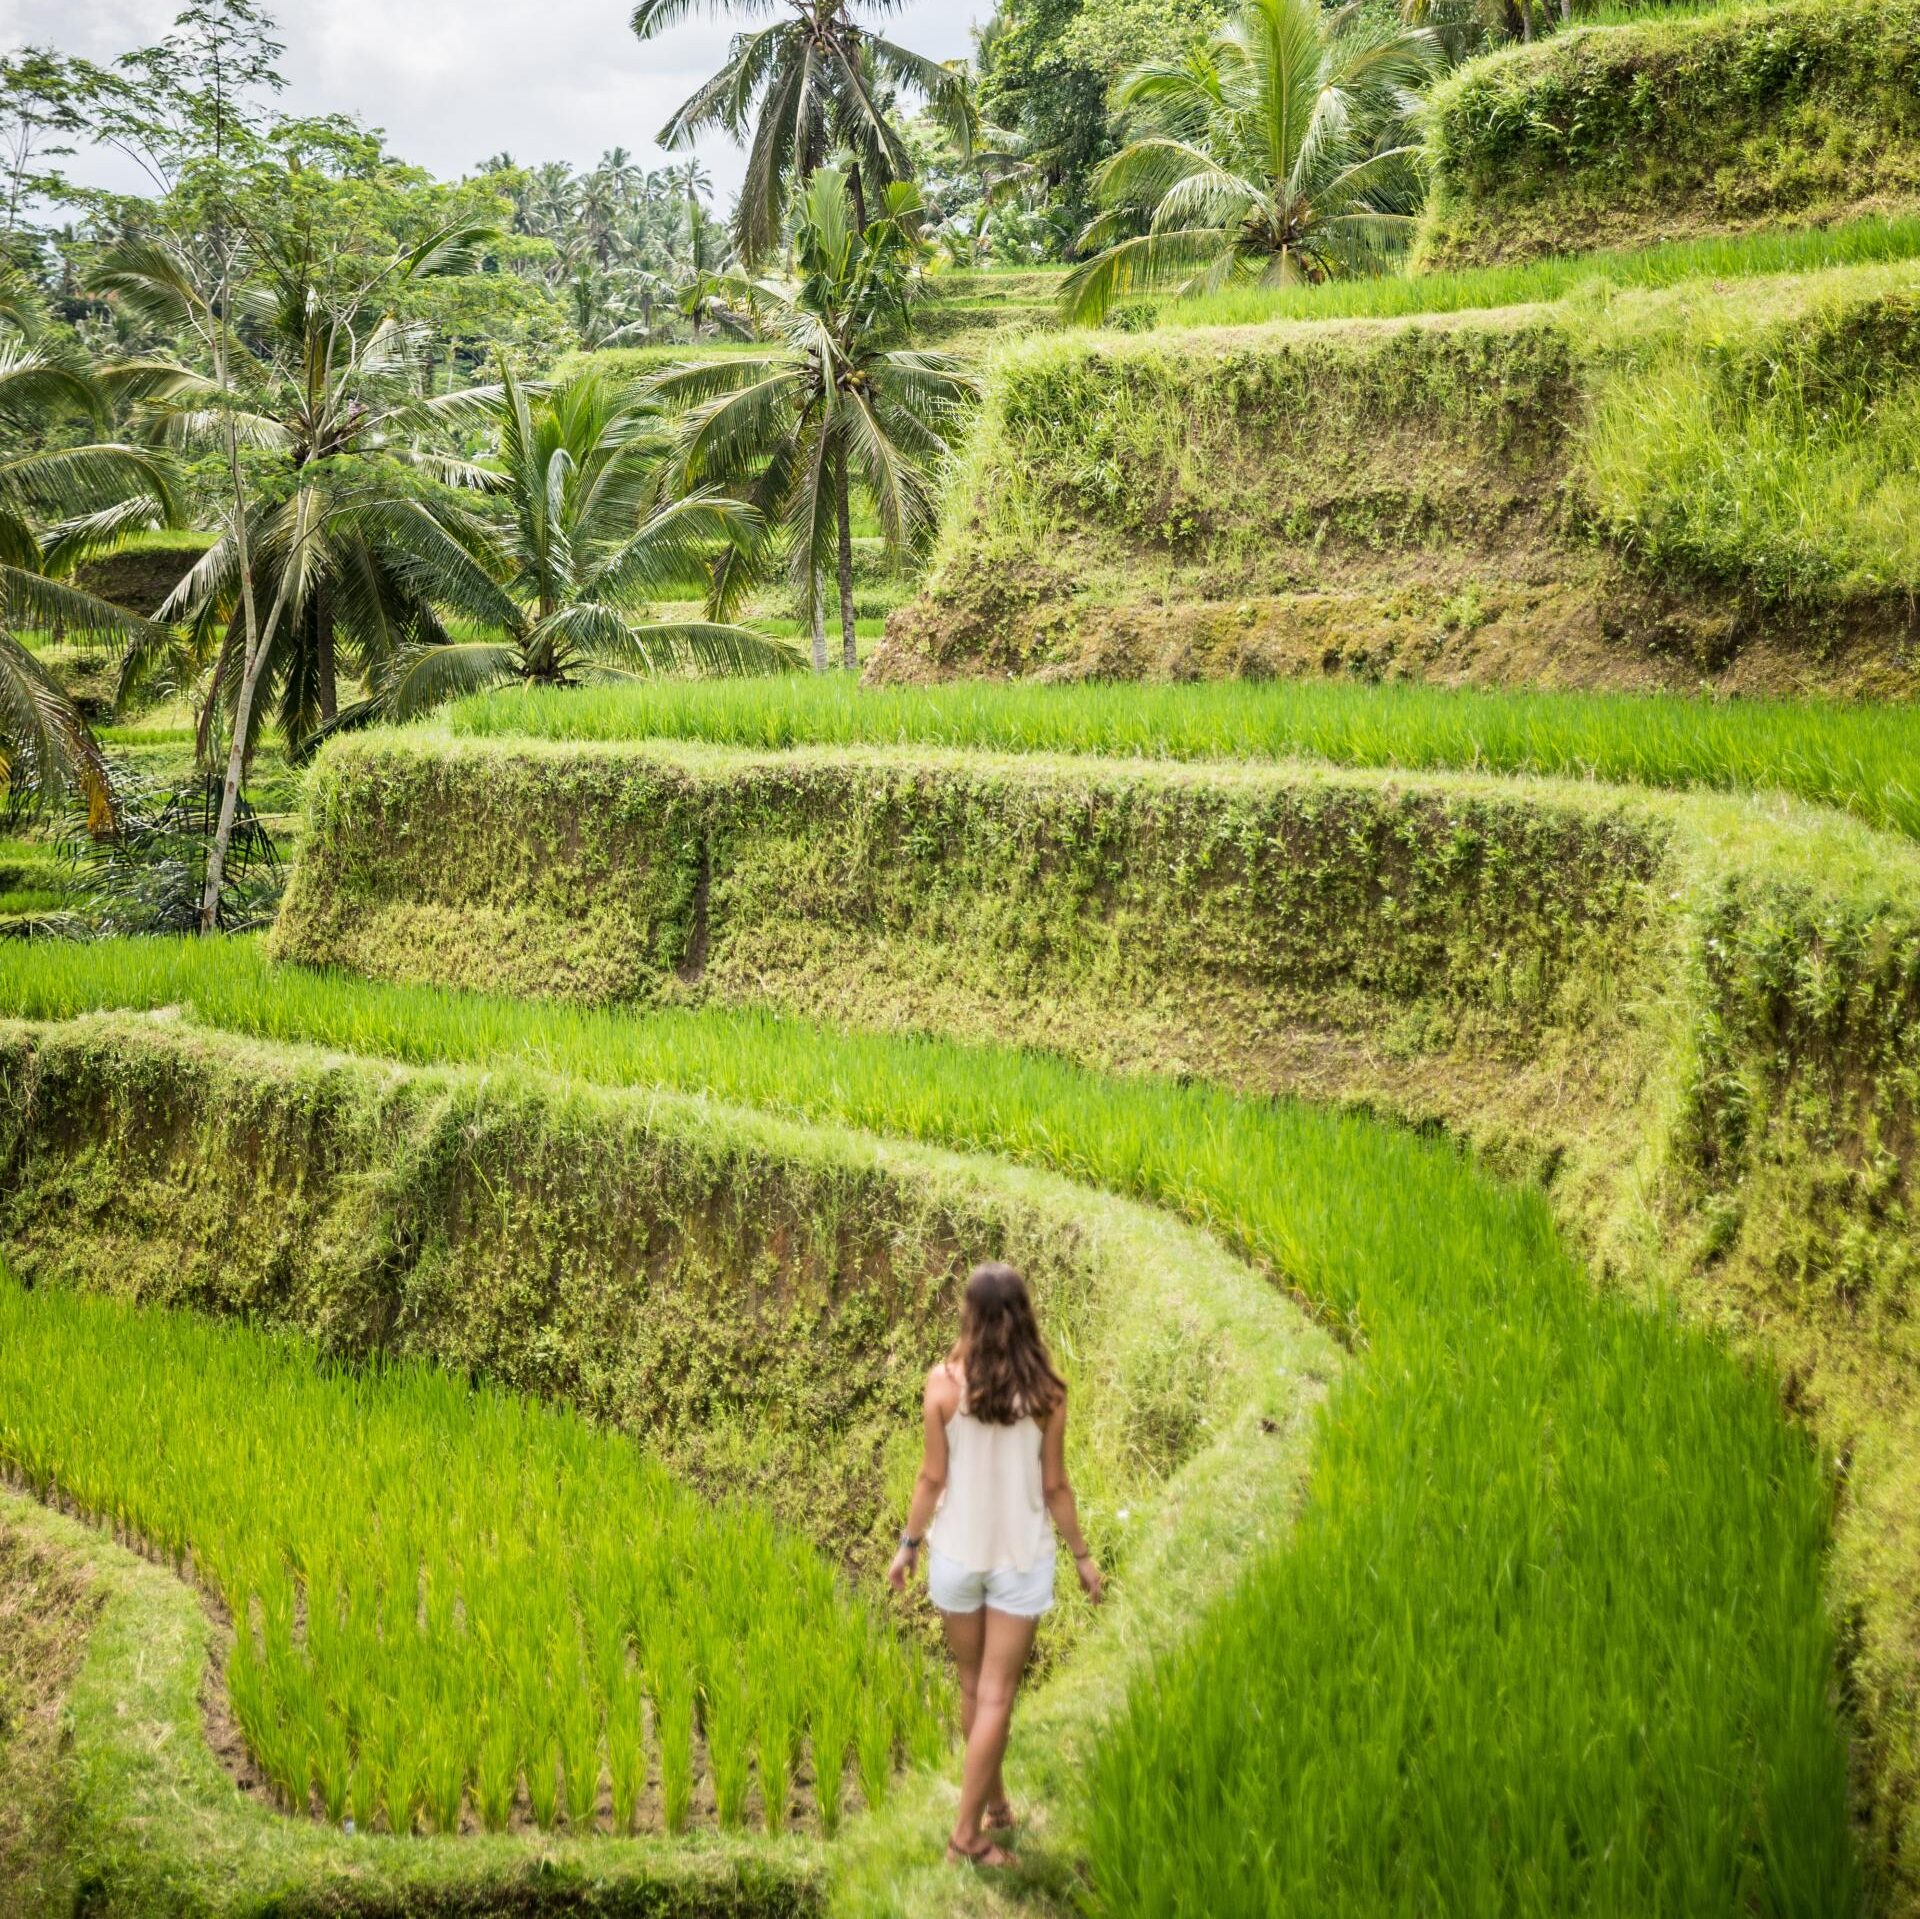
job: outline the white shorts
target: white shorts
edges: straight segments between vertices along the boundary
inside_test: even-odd
[[[1011,1616],[1035,1619],[1048,1611],[1053,1603],[1056,1557],[1050,1549],[1026,1573],[1010,1567],[984,1572],[971,1572],[929,1545],[927,1564],[928,1590],[934,1605],[944,1613],[971,1614],[986,1606]]]

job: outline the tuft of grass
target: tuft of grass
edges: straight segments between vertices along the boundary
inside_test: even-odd
[[[702,683],[672,681],[555,691],[515,690],[463,702],[445,716],[456,735],[604,742],[663,737],[777,751],[799,745],[911,745],[1179,760],[1314,759],[1341,766],[1465,770],[1591,779],[1671,789],[1774,791],[1845,809],[1871,824],[1920,837],[1920,708],[1814,702],[1713,701],[1672,696],[1454,690],[1413,683],[1372,686],[1313,681],[1171,685],[964,682],[921,688],[860,688],[837,678]]]
[[[0,955],[0,1008],[56,1019],[94,1008],[186,1005],[210,1025],[405,1059],[516,1062],[600,1083],[654,1084],[1027,1162],[1150,1200],[1206,1225],[1312,1300],[1368,1353],[1333,1392],[1320,1426],[1313,1485],[1294,1542],[1260,1552],[1239,1588],[1138,1683],[1085,1773],[1093,1897],[1105,1912],[1271,1910],[1724,1913],[1849,1910],[1858,1886],[1822,1575],[1830,1490],[1805,1438],[1779,1418],[1777,1388],[1671,1318],[1596,1292],[1556,1237],[1542,1192],[1494,1184],[1451,1146],[1349,1113],[1237,1097],[1203,1084],[1110,1079],[1031,1052],[835,1031],[757,1011],[676,1012],[647,1018],[270,968],[256,947],[125,943]],[[884,1734],[858,1715],[847,1731],[863,1777],[878,1766]]]

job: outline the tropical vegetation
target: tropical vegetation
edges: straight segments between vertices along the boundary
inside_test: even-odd
[[[677,484],[734,488],[785,535],[792,572],[814,627],[815,668],[826,666],[822,582],[830,570],[836,576],[845,667],[858,666],[853,589],[852,506],[856,485],[874,508],[888,555],[896,561],[926,541],[935,521],[933,475],[949,451],[948,436],[974,388],[952,359],[910,346],[918,196],[903,182],[886,188],[882,213],[863,226],[850,182],[838,169],[823,166],[811,176],[797,220],[793,282],[734,279],[727,289],[781,349],[734,355],[660,374],[651,390],[680,416],[673,454]],[[728,556],[715,578],[721,599],[730,598],[745,567]]]
[[[1118,98],[1143,129],[1092,176],[1093,198],[1106,209],[1079,240],[1086,258],[1062,286],[1062,305],[1074,319],[1097,319],[1133,290],[1210,292],[1238,282],[1286,285],[1358,272],[1409,238],[1417,200],[1416,143],[1409,124],[1418,87],[1438,63],[1434,38],[1354,5],[1328,15],[1312,0],[1245,0],[1229,27],[1180,61],[1137,69],[1121,83]],[[1145,232],[1125,231],[1144,214]]]

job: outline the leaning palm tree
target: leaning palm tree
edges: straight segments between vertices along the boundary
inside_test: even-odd
[[[106,405],[95,381],[23,341],[0,344],[0,419],[12,441],[32,448],[0,459],[0,789],[39,804],[68,792],[84,798],[95,826],[109,822],[113,811],[107,767],[84,717],[22,636],[38,628],[117,644],[147,633],[149,623],[78,588],[70,578],[77,565],[138,529],[175,519],[175,502],[166,467],[144,450],[111,442],[54,449],[33,446],[58,419],[76,412],[101,420]]]
[[[1355,4],[1324,14],[1315,0],[1244,0],[1231,25],[1179,63],[1145,66],[1123,81],[1119,100],[1151,128],[1104,164],[1092,183],[1103,212],[1081,237],[1081,249],[1100,249],[1066,280],[1061,303],[1069,318],[1098,321],[1118,298],[1135,289],[1199,291],[1234,282],[1317,280],[1373,262],[1410,230],[1417,195],[1416,146],[1403,136],[1418,84],[1434,70],[1440,54],[1434,35]],[[1117,238],[1145,212],[1147,231]]]
[[[654,411],[635,391],[585,373],[544,394],[530,391],[504,365],[498,386],[462,396],[470,419],[487,430],[493,455],[470,472],[483,502],[498,510],[442,519],[447,537],[432,551],[416,543],[408,563],[413,589],[488,634],[409,647],[377,674],[369,698],[342,712],[329,732],[381,720],[410,719],[454,697],[509,683],[561,685],[690,670],[718,674],[781,670],[796,663],[785,645],[721,621],[648,619],[647,606],[707,577],[716,553],[745,549],[760,535],[760,518],[753,508],[702,489],[660,505],[658,485],[663,446]]]
[[[797,285],[734,278],[725,283],[730,297],[780,342],[773,350],[676,368],[656,378],[654,392],[679,413],[678,484],[713,484],[736,490],[787,537],[791,566],[814,624],[816,669],[826,667],[821,581],[830,567],[837,572],[844,664],[857,666],[852,583],[851,497],[855,484],[873,501],[890,558],[897,559],[925,537],[935,521],[932,474],[948,452],[947,431],[977,389],[955,361],[908,347],[920,201],[913,186],[898,182],[886,191],[886,212],[863,230],[856,222],[845,174],[825,166],[815,173],[804,198],[795,245]],[[716,573],[716,602],[724,604],[745,587],[757,550],[727,556]]]
[[[634,33],[644,40],[678,23],[703,5],[713,12],[779,16],[770,24],[736,35],[723,68],[681,105],[657,139],[667,149],[688,148],[702,131],[718,126],[748,146],[747,168],[735,215],[739,251],[752,264],[775,250],[784,232],[789,198],[836,149],[852,154],[849,174],[858,222],[866,224],[868,196],[912,175],[910,155],[891,117],[891,95],[901,87],[922,95],[933,118],[952,136],[963,159],[970,153],[977,118],[965,72],[921,56],[854,20],[851,0],[639,0],[630,19]],[[892,10],[904,0],[868,0],[876,12]]]

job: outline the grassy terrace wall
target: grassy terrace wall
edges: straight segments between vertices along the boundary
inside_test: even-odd
[[[408,1353],[575,1404],[646,1435],[717,1490],[765,1492],[787,1518],[872,1577],[913,1467],[918,1375],[949,1332],[958,1271],[990,1251],[1027,1261],[1057,1345],[1097,1406],[1074,1440],[1090,1531],[1123,1576],[1138,1566],[1143,1596],[1076,1641],[1067,1610],[1049,1628],[1054,1657],[1075,1653],[1041,1698],[1052,1741],[1034,1762],[1056,1796],[1088,1731],[1093,1702],[1123,1683],[1145,1635],[1220,1588],[1252,1540],[1266,1536],[1304,1457],[1306,1415],[1335,1366],[1334,1349],[1261,1281],[1203,1237],[1131,1205],[1044,1176],[653,1092],[569,1089],[535,1075],[420,1069],[248,1042],[165,1017],[0,1026],[0,1248],[22,1277],[297,1326],[340,1354]],[[104,1609],[68,1702],[75,1735],[69,1759],[37,1766],[93,1911],[202,1913],[467,1911],[796,1912],[818,1904],[830,1849],[806,1841],[387,1840],[328,1832],[238,1799],[199,1734],[210,1625],[197,1597],[173,1578],[0,1488],[0,1562],[50,1566]],[[918,1787],[856,1846],[884,1880],[894,1842],[929,1858],[933,1801]],[[231,1224],[243,1188],[252,1218]]]
[[[1515,1171],[1534,1170],[1606,1275],[1676,1289],[1694,1310],[1773,1355],[1850,1475],[1836,1554],[1837,1591],[1890,1805],[1911,1807],[1920,1647],[1920,1403],[1914,1394],[1914,1121],[1920,1062],[1920,854],[1911,844],[1776,801],[1673,799],[1555,783],[849,751],[764,757],[690,748],[574,747],[398,735],[337,745],[315,773],[310,841],[277,936],[281,955],[400,978],[644,1001],[761,1000],[813,1015],[1039,1042],[1108,1065],[1203,1073],[1248,1086],[1350,1099],[1458,1128]]]
[[[1909,0],[1790,0],[1784,3],[1570,32],[1473,62],[1440,85],[1429,108],[1434,180],[1415,251],[1419,266],[1452,267],[1845,217],[1857,211],[1920,204],[1920,9]]]
[[[1592,685],[1915,694],[1920,675],[1909,593],[1920,581],[1913,456],[1920,434],[1920,276],[1906,264],[1744,282],[1736,292],[1696,283],[1650,291],[1580,290],[1557,304],[1386,321],[1331,321],[1140,335],[1076,334],[1012,345],[996,360],[983,411],[953,483],[936,560],[921,598],[894,616],[874,676],[911,679],[970,672],[1172,678],[1293,673]]]

